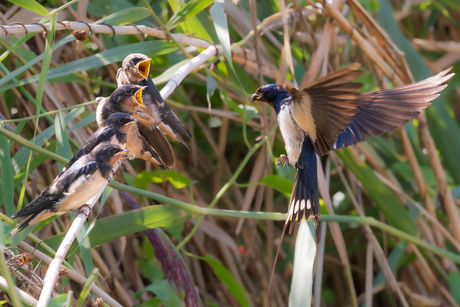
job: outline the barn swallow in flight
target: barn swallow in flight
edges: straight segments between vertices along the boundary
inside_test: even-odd
[[[282,236],[290,220],[292,219],[289,231],[291,234],[295,220],[299,222],[304,218],[315,217],[315,225],[317,230],[320,217],[320,210],[318,194],[316,154],[325,155],[328,151],[356,144],[366,140],[369,136],[379,135],[403,125],[419,115],[420,111],[429,106],[432,100],[438,97],[438,93],[448,85],[443,84],[455,74],[448,74],[450,68],[430,78],[414,83],[395,88],[365,93],[356,92],[362,84],[352,82],[363,72],[358,70],[360,64],[354,64],[322,78],[309,85],[299,89],[293,89],[289,92],[282,86],[275,84],[268,84],[261,87],[251,97],[251,101],[264,101],[274,108],[285,145],[287,156],[285,161],[297,169],[295,180]]]
[[[152,118],[147,114],[139,110],[143,106],[142,91],[145,87],[137,85],[127,84],[118,88],[107,98],[97,97],[98,105],[96,115],[97,122],[100,127],[106,126],[107,117],[116,112],[121,112],[131,114],[138,122],[132,125],[128,132],[128,138],[125,148],[129,150],[131,157],[140,158],[166,168],[171,168],[174,164],[174,155],[171,146]]]
[[[110,115],[105,122],[106,126],[101,127],[93,134],[68,163],[64,167],[59,175],[59,177],[79,159],[83,156],[91,152],[98,144],[105,143],[109,143],[119,145],[124,149],[127,141],[128,132],[131,128],[132,125],[138,122],[132,115],[125,113],[117,112]]]
[[[145,54],[135,53],[127,56],[122,63],[122,67],[118,70],[116,79],[119,87],[126,84],[134,84],[148,87],[142,92],[142,98],[146,108],[145,112],[152,117],[162,132],[175,140],[188,150],[191,151],[184,139],[185,138],[191,139],[191,135],[184,126],[163,98],[155,85],[149,75],[150,65],[151,59],[144,55]]]
[[[10,218],[29,216],[20,226],[12,231],[13,236],[30,225],[37,223],[55,215],[61,215],[75,209],[80,207],[96,195],[101,189],[110,177],[113,169],[120,159],[128,155],[128,151],[123,149],[121,146],[107,143],[103,143],[96,146],[90,153],[83,156],[72,165],[34,200]]]

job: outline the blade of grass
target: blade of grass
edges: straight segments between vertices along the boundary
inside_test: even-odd
[[[13,180],[14,176],[11,158],[10,153],[10,147],[7,140],[5,136],[0,136],[0,150],[1,172],[1,182],[3,194],[3,199],[5,210],[6,215],[11,216],[15,212],[14,203],[14,184]]]
[[[39,117],[44,89],[53,51],[54,40],[56,20],[57,20],[57,15],[53,15],[50,22],[50,29],[46,38],[44,57],[41,69],[40,77],[38,81],[36,96],[37,105],[36,106],[36,120],[33,139],[32,143],[34,143],[37,130],[38,126]],[[18,202],[17,208],[18,212],[22,207],[25,194],[25,189],[27,185],[27,181],[29,173],[29,168],[32,155],[32,151],[30,151],[25,174],[24,178],[24,182],[21,190]]]
[[[73,155],[71,149],[66,128],[64,118],[62,112],[59,112],[56,117],[55,127],[56,141],[57,141],[56,145],[56,153],[61,156],[66,158],[67,159],[71,159]],[[58,162],[58,167],[61,171],[64,166],[62,163]]]
[[[9,0],[9,1],[34,12],[40,15],[45,16],[48,14],[48,10],[45,8],[40,4],[34,0]]]
[[[94,268],[94,269],[88,278],[81,292],[77,301],[77,306],[80,307],[84,305],[90,292],[91,287],[94,283],[98,275],[99,271],[97,268]]]
[[[8,287],[7,291],[12,302],[14,307],[20,307],[21,305],[18,293],[15,290],[15,283],[10,274],[10,272],[6,261],[4,251],[0,252],[0,267],[2,272],[2,276],[6,279],[8,286]],[[3,247],[5,246],[4,238],[5,236],[4,230],[4,226],[3,222],[0,222],[0,246]]]

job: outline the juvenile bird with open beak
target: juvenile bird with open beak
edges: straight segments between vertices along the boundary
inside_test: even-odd
[[[127,141],[128,132],[131,128],[132,125],[138,122],[132,115],[125,113],[117,112],[110,115],[105,122],[106,125],[98,128],[90,137],[75,155],[64,167],[59,175],[60,176],[68,169],[79,159],[83,156],[91,152],[98,144],[105,143],[109,143],[119,145],[124,149]]]
[[[191,135],[184,126],[163,98],[155,85],[149,75],[151,59],[144,55],[145,54],[135,53],[127,56],[122,63],[122,68],[119,69],[116,76],[118,87],[127,84],[134,84],[143,86],[147,86],[142,95],[147,114],[151,116],[162,132],[177,141],[185,148],[190,151],[190,149],[184,139],[185,138],[191,139]]]
[[[107,98],[97,97],[98,105],[96,115],[97,123],[101,128],[107,125],[106,121],[110,115],[117,112],[121,112],[130,114],[138,121],[130,127],[125,148],[129,150],[131,156],[148,161],[166,168],[171,168],[174,164],[174,155],[170,144],[153,120],[149,115],[139,110],[144,105],[142,97],[142,91],[146,88],[138,85],[127,84],[118,88]]]
[[[128,151],[123,149],[121,146],[107,143],[103,143],[98,145],[89,153],[83,156],[72,165],[34,200],[10,218],[28,217],[21,225],[12,231],[13,236],[30,225],[32,225],[56,215],[61,215],[75,209],[79,208],[95,196],[101,189],[110,177],[113,169],[120,160],[128,155]]]
[[[274,108],[285,145],[287,156],[282,155],[278,161],[278,166],[283,156],[289,164],[298,170],[295,179],[282,237],[290,220],[289,234],[293,230],[294,220],[299,222],[304,218],[314,217],[317,230],[320,217],[320,210],[318,194],[316,154],[325,155],[328,151],[356,144],[366,140],[369,136],[379,135],[403,125],[419,115],[420,111],[428,107],[433,99],[439,96],[439,92],[446,87],[445,82],[455,74],[448,74],[450,68],[430,78],[410,84],[395,88],[365,93],[356,92],[362,84],[351,82],[363,73],[358,70],[360,64],[355,64],[321,78],[309,85],[299,89],[293,89],[289,92],[283,87],[277,84],[268,84],[261,87],[251,97],[251,101],[264,101]]]

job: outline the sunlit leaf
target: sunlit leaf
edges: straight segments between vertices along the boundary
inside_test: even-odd
[[[172,16],[168,22],[167,22],[165,27],[170,28],[183,21],[195,15],[200,12],[212,3],[215,1],[213,0],[194,0],[189,2]]]
[[[289,306],[311,306],[313,280],[314,276],[313,277],[316,253],[316,242],[309,225],[310,224],[314,230],[313,221],[307,222],[304,219],[300,224],[295,245],[295,251],[293,271],[289,301]]]
[[[119,214],[109,216],[98,220],[95,225],[89,236],[92,247],[98,246],[104,243],[109,242],[121,237],[145,230],[157,227],[169,227],[193,218],[194,214],[188,211],[182,210],[169,206],[157,205],[158,206],[145,207],[141,209],[132,210]]]
[[[167,280],[162,280],[151,284],[145,288],[137,292],[136,295],[138,298],[143,292],[150,291],[160,298],[165,307],[180,307],[182,306],[179,298],[174,290],[172,289]]]
[[[48,14],[48,10],[45,8],[40,4],[34,0],[9,0],[9,2],[11,2],[23,7],[36,13],[40,15],[45,16]]]
[[[230,41],[228,25],[227,21],[227,17],[225,13],[221,4],[224,0],[216,0],[213,6],[210,11],[214,24],[217,35],[222,46],[228,62],[233,69],[233,64],[231,56]]]
[[[162,183],[168,181],[176,188],[179,189],[186,187],[190,184],[190,180],[184,175],[178,172],[171,170],[160,170],[155,172],[144,171],[139,174],[134,184],[139,187],[146,188],[149,183]]]
[[[211,255],[207,254],[203,257],[196,257],[205,261],[212,266],[216,275],[227,287],[229,291],[234,297],[238,303],[239,306],[251,306],[247,297],[244,289],[233,276],[221,263],[216,261]]]

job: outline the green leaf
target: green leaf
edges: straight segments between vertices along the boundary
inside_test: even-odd
[[[136,297],[140,297],[144,292],[149,291],[153,292],[163,303],[165,307],[180,307],[182,306],[179,298],[174,290],[172,289],[167,280],[162,280],[152,284],[141,290],[136,293]]]
[[[146,188],[149,183],[162,183],[168,180],[176,189],[180,189],[185,187],[189,185],[191,181],[184,175],[175,171],[171,170],[160,170],[155,172],[144,171],[140,173],[135,181],[135,185],[142,188]]]
[[[145,230],[157,227],[169,227],[193,218],[195,215],[189,211],[181,210],[170,206],[160,205],[127,211],[121,214],[114,215],[98,220],[95,225],[89,236],[92,248],[107,242],[109,242],[121,237]]]
[[[14,175],[10,153],[10,147],[6,137],[0,135],[0,151],[1,171],[1,175],[3,199],[5,207],[5,212],[7,216],[11,216],[15,212],[14,203],[14,190],[13,181]]]
[[[452,271],[449,271],[448,280],[450,290],[453,297],[457,303],[460,303],[460,292],[457,290],[460,289],[460,273]]]
[[[203,257],[197,257],[197,258],[205,261],[212,266],[216,275],[228,288],[230,292],[234,297],[238,303],[239,306],[251,306],[244,289],[226,268],[219,262],[213,259],[210,254],[207,254]]]
[[[47,307],[67,307],[72,306],[71,301],[72,303],[71,299],[69,302],[69,297],[72,298],[72,291],[68,291],[70,292],[62,294],[52,297],[52,298],[48,303]]]
[[[9,0],[9,2],[11,2],[23,7],[36,13],[40,15],[45,16],[49,14],[48,10],[34,0]]]
[[[149,12],[146,8],[138,7],[131,7],[117,12],[103,18],[97,21],[96,23],[100,23],[105,22],[112,25],[122,26],[128,24],[138,21],[150,16]]]
[[[77,306],[80,307],[84,305],[90,292],[90,289],[91,287],[94,283],[98,275],[99,271],[97,268],[94,268],[88,278],[80,294],[77,302]]]
[[[64,76],[74,73],[97,68],[102,67],[115,62],[120,62],[128,55],[134,51],[136,52],[145,54],[150,57],[167,54],[177,50],[177,46],[173,43],[169,43],[161,41],[147,41],[138,43],[116,47],[91,56],[68,63],[65,64],[50,70],[48,75],[48,79]],[[38,80],[38,74],[33,76],[12,84],[2,87],[3,90],[30,83]]]
[[[366,192],[375,203],[379,209],[384,215],[388,223],[405,232],[414,236],[417,236],[417,228],[413,220],[404,206],[400,202],[398,198],[394,194],[392,190],[379,180],[379,178],[375,175],[374,170],[361,161],[356,161],[347,148],[335,151],[337,154],[362,184]]]
[[[203,10],[207,7],[212,3],[215,1],[213,0],[195,0],[188,3],[182,8],[174,14],[166,24],[165,26],[169,29],[170,29],[176,25],[189,18],[194,16]]]
[[[59,112],[56,117],[55,125],[55,131],[57,144],[56,149],[56,153],[63,157],[64,157],[70,160],[73,157],[68,137],[64,119],[62,113],[63,112]],[[64,166],[62,163],[58,162],[58,167],[61,171]]]
[[[317,248],[315,239],[311,232],[314,231],[313,221],[306,222],[304,219],[300,224],[296,240],[293,271],[289,301],[290,306],[311,306],[314,267],[315,263],[316,251]]]
[[[286,178],[279,175],[268,175],[264,177],[263,177],[260,183],[263,184],[270,186],[286,195],[286,196],[290,197],[293,187],[293,182],[290,180]]]
[[[102,16],[114,13],[123,10],[128,9],[133,7],[133,4],[126,0],[118,0],[114,1],[114,0],[109,1],[103,0],[93,0],[89,2],[88,7],[87,9],[90,14],[97,16]]]
[[[0,85],[3,90],[3,85],[7,83],[8,81],[12,80],[26,71],[31,67],[43,59],[44,55],[44,53],[43,53],[38,56],[37,56],[32,60],[23,65],[17,69],[7,74],[2,78],[0,80]],[[75,40],[75,36],[72,33],[55,44],[54,49],[55,50],[60,47],[67,43]]]
[[[233,64],[231,55],[231,51],[229,31],[228,27],[227,18],[222,6],[223,0],[216,0],[213,6],[210,11],[214,24],[217,35],[222,46],[228,62],[231,68],[233,69]]]

